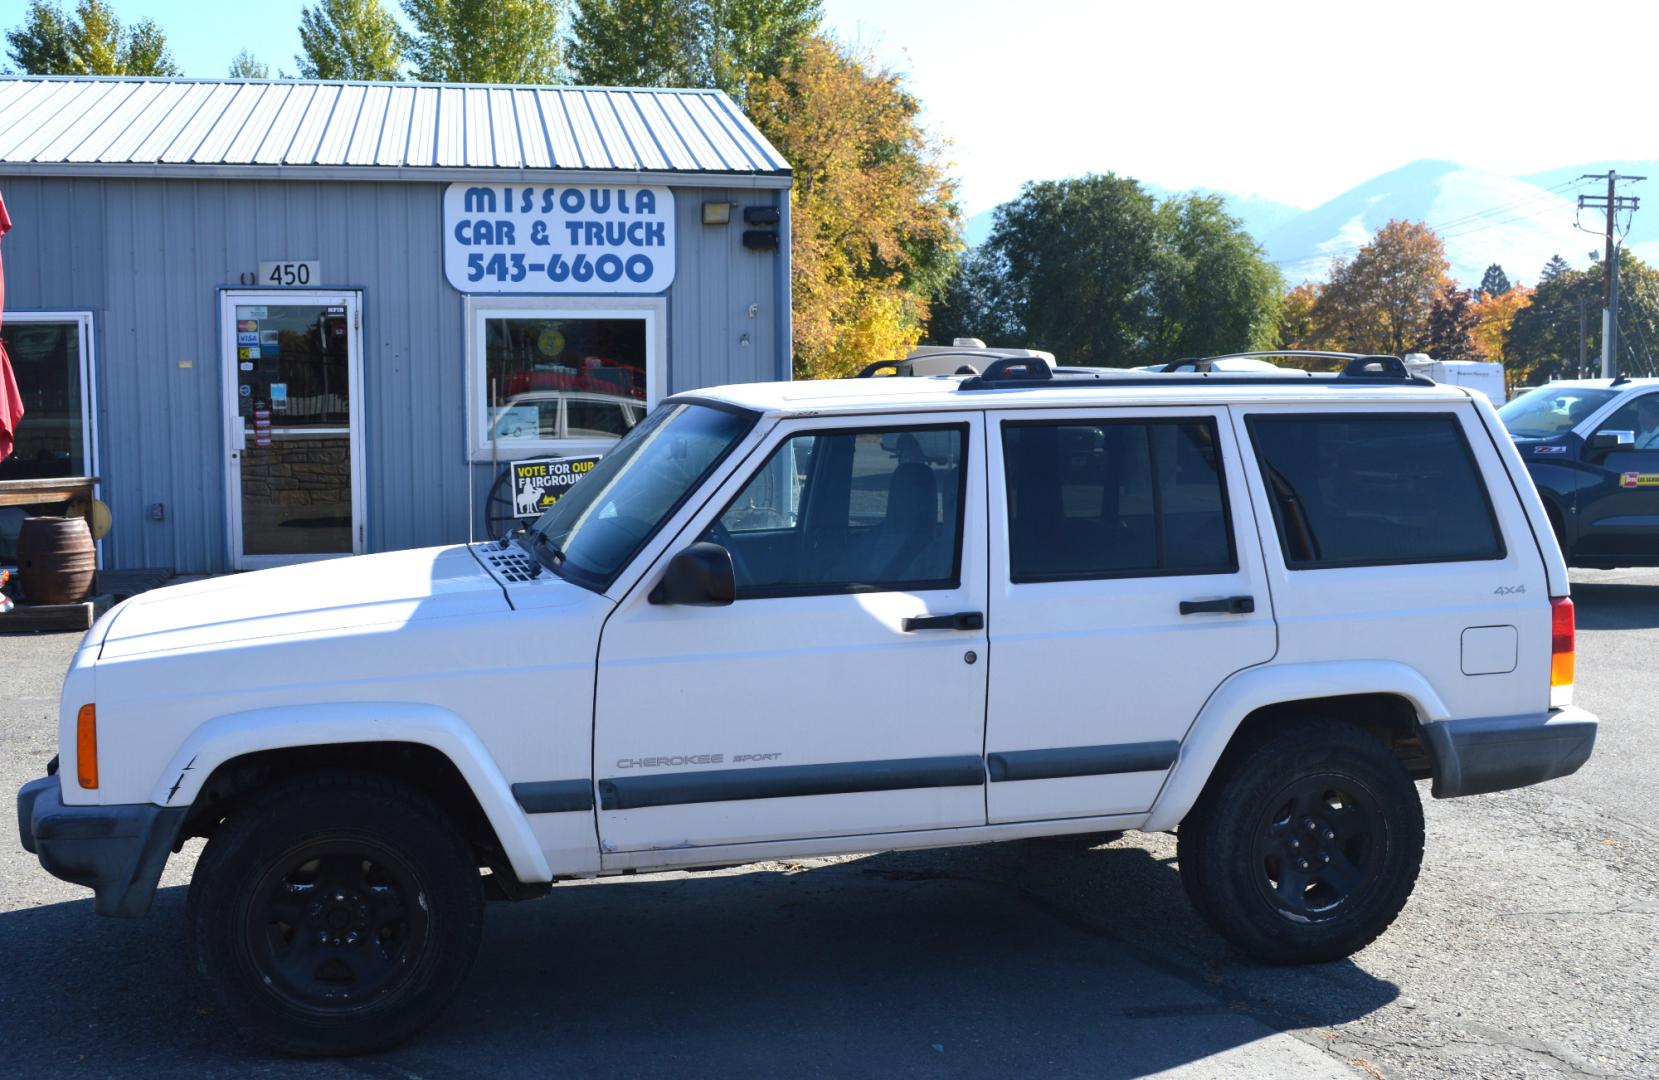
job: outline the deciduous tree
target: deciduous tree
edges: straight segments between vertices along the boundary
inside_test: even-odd
[[[1265,260],[1261,249],[1245,230],[1241,221],[1227,213],[1222,196],[1187,194],[1170,197],[1158,207],[1152,289],[1155,307],[1151,345],[1155,357],[1179,358],[1271,347],[1276,341],[1283,282],[1278,270]]]
[[[850,374],[869,362],[903,355],[918,339],[928,316],[932,283],[944,281],[934,262],[954,257],[958,224],[952,185],[939,163],[940,147],[918,123],[919,104],[906,88],[902,76],[823,36],[804,40],[799,59],[785,63],[778,76],[759,79],[750,87],[749,110],[757,125],[793,165],[792,261],[796,374],[807,378]]]
[[[1479,359],[1479,353],[1473,334],[1479,320],[1474,304],[1479,294],[1460,289],[1452,282],[1446,281],[1436,295],[1431,303],[1425,335],[1419,343],[1419,350],[1438,360],[1455,361]]]
[[[1477,322],[1471,333],[1480,359],[1507,364],[1505,341],[1516,314],[1532,302],[1533,290],[1522,285],[1512,285],[1507,291],[1485,296],[1474,305]]]
[[[73,72],[70,24],[61,7],[45,0],[32,0],[23,25],[6,32],[11,60],[26,74],[40,75],[69,74]]]
[[[12,59],[25,73],[43,75],[116,75],[171,76],[181,73],[170,55],[163,32],[152,20],[144,19],[128,29],[123,27],[110,5],[100,0],[80,0],[72,17],[58,5],[44,0],[32,0],[23,25],[6,33]]]
[[[1426,337],[1431,306],[1444,284],[1449,267],[1440,238],[1424,223],[1391,220],[1350,260],[1336,259],[1314,312],[1320,337],[1344,350],[1399,355],[1412,350]]]
[[[402,0],[402,8],[414,30],[407,52],[417,78],[430,81],[544,84],[558,81],[561,73],[560,23],[562,0]]]
[[[821,0],[576,0],[573,16],[569,62],[577,82],[589,84],[665,86],[715,86],[742,101],[753,78],[778,75],[785,63],[798,58],[805,37],[815,32],[822,21]]]
[[[1279,307],[1277,348],[1315,350],[1324,347],[1317,333],[1314,311],[1319,296],[1320,285],[1305,281],[1285,294]]]
[[[1580,272],[1552,259],[1533,294],[1532,302],[1515,313],[1504,341],[1505,362],[1513,382],[1530,385],[1554,378],[1596,374],[1600,371],[1602,275],[1599,265]],[[1636,375],[1659,370],[1659,355],[1654,348],[1659,342],[1659,273],[1630,252],[1621,252],[1618,363],[1620,373]],[[1581,304],[1587,317],[1584,321],[1588,370],[1579,370]]]
[[[242,49],[232,61],[229,68],[229,77],[233,79],[270,79],[270,70],[268,65],[260,61],[247,49]]]
[[[300,74],[305,78],[391,81],[401,78],[408,36],[379,0],[321,0],[316,6],[302,9],[300,31],[302,54],[296,56]]]

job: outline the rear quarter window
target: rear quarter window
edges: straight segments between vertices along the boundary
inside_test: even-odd
[[[1249,416],[1246,421],[1289,569],[1300,569],[1502,559],[1506,553],[1483,477],[1457,416],[1448,414],[1298,414]]]

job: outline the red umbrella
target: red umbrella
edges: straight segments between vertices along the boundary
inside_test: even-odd
[[[24,414],[23,401],[2,340],[0,340],[0,462],[13,452],[15,432]],[[0,238],[12,227],[2,196],[0,198]],[[4,316],[4,281],[3,264],[0,264],[0,317]]]

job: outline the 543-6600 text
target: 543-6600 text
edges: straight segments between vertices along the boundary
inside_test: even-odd
[[[553,282],[574,281],[580,283],[596,280],[602,283],[613,283],[625,277],[634,282],[645,282],[652,276],[653,266],[650,256],[635,254],[625,257],[609,253],[591,259],[583,253],[567,260],[562,254],[553,253],[546,262],[530,262],[520,253],[486,255],[472,252],[467,259],[468,281],[479,282],[490,276],[500,282],[522,282],[531,274],[543,274]]]

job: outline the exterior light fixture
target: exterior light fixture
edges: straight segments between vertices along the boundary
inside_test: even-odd
[[[731,217],[732,204],[728,202],[703,202],[701,209],[701,220],[704,225],[726,225],[730,223]]]

